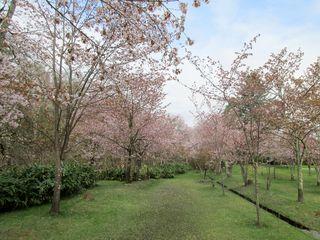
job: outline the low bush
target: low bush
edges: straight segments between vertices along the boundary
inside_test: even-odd
[[[185,163],[175,163],[171,164],[174,170],[175,174],[183,174],[187,172],[189,169],[190,171],[190,165]]]
[[[149,178],[156,179],[160,179],[162,176],[162,168],[159,166],[153,166],[149,167]]]
[[[89,165],[79,164],[74,163],[72,164],[68,164],[64,166],[62,176],[62,186],[61,190],[63,195],[71,195],[81,191],[81,190],[89,188],[93,186],[94,186],[96,178],[96,174],[94,169],[90,166]]]
[[[141,169],[140,170],[140,176],[138,178],[140,177],[141,180],[146,180],[150,179],[150,168],[146,165],[142,165]]]
[[[184,163],[168,163],[160,165],[160,170],[161,172],[160,177],[163,178],[173,178],[175,174],[176,175],[179,174],[183,174],[187,172],[190,168],[188,164]]]
[[[45,165],[35,164],[31,166],[20,168],[17,167],[1,171],[0,174],[0,211],[5,211],[13,209],[35,205],[38,205],[51,200],[53,194],[54,182],[54,165]],[[74,194],[84,189],[94,186],[96,178],[96,174],[94,170],[91,166],[74,163],[68,163],[63,166],[61,195],[66,196]]]
[[[139,174],[134,174],[134,180],[160,179],[161,178],[173,178],[177,174],[182,174],[186,172],[190,169],[189,165],[185,163],[165,163],[167,164],[156,165],[152,166],[144,165],[140,168],[140,170]],[[116,180],[123,181],[125,178],[125,169],[121,168],[107,168],[100,172],[99,177],[99,179],[104,180]]]
[[[175,170],[173,166],[171,165],[163,165],[161,168],[161,178],[174,178],[175,174]]]
[[[117,180],[121,181],[125,179],[125,169],[121,168],[109,168],[102,170],[99,174],[99,179],[102,180]]]

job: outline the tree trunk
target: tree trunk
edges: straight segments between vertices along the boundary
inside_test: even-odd
[[[221,181],[222,191],[222,195],[225,196],[225,190],[224,181],[224,177],[222,173]]]
[[[132,167],[131,165],[132,161],[131,156],[130,154],[126,163],[125,179],[126,182],[128,183],[132,182],[131,177],[131,167]]]
[[[0,153],[2,157],[1,156],[1,160],[5,165],[6,159],[5,147],[4,144],[0,142]]]
[[[308,175],[311,176],[311,166],[308,162]]]
[[[304,201],[303,183],[303,179],[302,166],[302,161],[300,160],[298,164],[298,202],[303,203]]]
[[[204,179],[206,179],[207,171],[207,169],[204,169]]]
[[[52,204],[50,212],[51,214],[55,215],[59,214],[60,210],[60,197],[61,193],[62,177],[61,155],[59,150],[57,148],[55,151],[55,175],[54,190]]]
[[[302,156],[300,147],[300,143],[299,140],[297,140],[295,145],[296,157],[298,166],[298,202],[302,203],[304,202],[303,181],[302,165],[303,161],[302,160]]]
[[[294,163],[293,160],[290,164],[290,177],[291,181],[294,181],[294,169],[295,171],[294,167]]]
[[[227,177],[231,177],[232,176],[232,172],[233,166],[232,164],[227,164]]]
[[[140,172],[142,164],[142,162],[141,158],[138,158],[136,162],[136,169],[135,167],[136,171],[136,180],[141,180],[140,176]]]
[[[317,180],[316,183],[317,186],[320,186],[320,166],[315,166]]]
[[[52,77],[54,81],[54,85],[55,89],[53,105],[54,105],[54,124],[53,131],[54,137],[55,171],[55,175],[54,190],[52,204],[50,212],[52,214],[59,214],[60,208],[60,197],[62,177],[61,160],[62,160],[60,136],[59,126],[61,121],[60,116],[61,118],[61,110],[59,104],[58,98],[60,89],[60,85],[58,81],[56,70],[56,41],[57,27],[55,22],[54,27],[52,47]],[[56,17],[59,13],[55,13]]]
[[[219,161],[218,164],[217,164],[215,169],[216,173],[217,174],[221,174],[221,164],[222,166],[221,161]]]
[[[150,179],[150,175],[149,166],[147,164],[147,174],[146,179]]]
[[[95,158],[93,157],[92,156],[89,162],[90,165],[93,166],[95,165]]]
[[[254,163],[254,176],[255,192],[256,209],[256,225],[259,226],[260,226],[260,210],[259,195],[258,177],[257,179],[258,172],[257,174],[258,170],[258,163]]]
[[[240,163],[241,172],[243,180],[244,186],[247,186],[248,184],[248,170],[247,166],[245,166],[241,164]]]
[[[196,166],[198,170],[200,170],[201,173],[202,171],[201,164],[198,164],[196,161]]]
[[[10,166],[12,165],[12,161],[10,156],[5,152],[7,152],[6,149],[5,145],[1,143],[0,144],[0,152],[2,157],[0,158],[4,165],[6,166]],[[1,167],[1,163],[0,165]]]
[[[269,190],[270,190],[271,182],[271,169],[270,164],[268,164],[268,168],[267,179],[267,184],[266,189]]]
[[[276,179],[276,166],[274,164],[273,171],[273,178]]]

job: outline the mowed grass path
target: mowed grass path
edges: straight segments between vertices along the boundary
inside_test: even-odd
[[[180,239],[241,240],[258,239],[305,240],[313,238],[263,211],[262,216],[263,226],[259,228],[254,225],[255,215],[255,209],[253,205],[229,192],[222,196],[220,187],[213,189],[211,185],[199,183],[200,175],[193,172],[171,179],[153,180],[126,184],[114,181],[101,181],[97,187],[88,191],[94,196],[94,200],[88,202],[80,195],[62,201],[62,214],[56,218],[48,215],[49,205],[45,205],[3,214],[0,215],[0,239],[66,239],[70,240],[75,239],[130,239],[157,240]]]

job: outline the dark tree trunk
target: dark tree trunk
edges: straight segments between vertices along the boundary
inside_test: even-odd
[[[224,172],[222,168],[221,181],[222,191],[222,195],[225,196],[225,185],[224,180],[225,182],[225,176],[227,172],[227,166],[226,162],[222,162],[224,163]]]
[[[276,179],[276,165],[274,165],[273,170],[273,178]]]
[[[244,186],[248,186],[248,169],[247,165],[243,166],[245,165],[240,164],[241,172],[243,180],[243,182]]]
[[[204,169],[204,179],[206,179],[207,171],[207,169]]]
[[[62,168],[61,161],[62,163],[61,155],[58,149],[56,149],[55,152],[55,174],[54,191],[53,195],[52,204],[50,212],[51,214],[55,215],[59,214],[60,210],[60,197],[61,193],[62,177]]]
[[[132,182],[131,173],[131,166],[132,168],[131,163],[132,163],[131,156],[130,156],[127,161],[126,164],[125,179],[126,182],[128,183]]]
[[[222,195],[225,196],[225,189],[224,180],[224,176],[222,175],[221,181],[222,191]]]
[[[92,166],[96,165],[95,164],[95,158],[93,156],[90,160],[89,164]]]
[[[136,166],[135,170],[136,168],[136,180],[140,180],[141,179],[140,176],[140,172],[142,164],[142,161],[140,157],[138,160],[137,158],[136,164],[137,162]]]
[[[320,186],[320,166],[315,166],[316,176],[317,180],[316,178],[316,185],[319,186]]]

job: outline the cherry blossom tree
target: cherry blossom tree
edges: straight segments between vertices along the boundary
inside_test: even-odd
[[[164,95],[162,90],[166,79],[159,73],[158,75],[155,69],[149,73],[144,74],[141,68],[139,74],[129,73],[122,73],[120,79],[114,79],[112,86],[112,97],[98,104],[97,107],[91,109],[90,116],[95,115],[98,122],[91,128],[95,129],[95,135],[100,135],[109,142],[109,145],[113,145],[116,152],[124,152],[126,170],[126,182],[132,181],[135,165],[141,166],[140,162],[147,149],[150,144],[148,140],[148,133],[153,125],[155,120],[163,114],[162,100]],[[92,118],[87,118],[86,126],[91,125]]]
[[[307,148],[307,156],[312,165],[314,165],[315,170],[316,174],[316,185],[319,186],[320,186],[320,163],[319,140],[319,134],[316,130],[316,132],[312,133],[312,135],[308,137],[307,142],[306,140]]]
[[[186,140],[188,136],[188,132],[184,122],[180,118],[168,115],[161,106],[161,102],[163,94],[161,88],[162,83],[160,82],[152,86],[152,81],[149,79],[145,79],[145,87],[141,88],[142,85],[136,85],[137,79],[133,78],[126,80],[126,85],[121,87],[117,85],[117,93],[113,98],[108,100],[97,108],[91,108],[84,117],[77,128],[79,134],[81,139],[85,138],[89,140],[89,145],[85,150],[90,160],[94,156],[96,151],[110,153],[113,158],[119,158],[118,167],[124,165],[126,172],[126,181],[129,182],[133,180],[139,179],[141,164],[159,164],[176,159],[185,157],[188,154]],[[95,116],[94,121],[92,116]]]
[[[210,106],[213,106],[220,102],[227,112],[232,115],[235,120],[237,128],[242,131],[245,142],[245,154],[248,158],[248,162],[252,165],[254,169],[256,212],[257,219],[256,223],[260,226],[260,212],[259,201],[258,180],[257,176],[258,168],[258,164],[261,160],[261,149],[260,145],[263,139],[263,135],[268,131],[268,124],[264,121],[269,97],[268,93],[269,87],[269,82],[265,74],[264,66],[256,69],[251,69],[245,64],[245,60],[251,55],[252,44],[257,40],[254,38],[249,44],[245,44],[243,50],[239,52],[228,70],[225,70],[221,64],[209,58],[202,60],[198,58],[191,58],[191,60],[200,72],[202,77],[206,80],[205,84],[197,89],[195,91],[203,96]]]
[[[274,101],[269,113],[270,118],[275,128],[275,132],[284,137],[290,146],[295,155],[295,159],[298,169],[298,202],[304,202],[304,197],[302,168],[306,151],[306,142],[309,135],[318,128],[319,116],[319,101],[318,101],[320,82],[319,83],[320,65],[319,60],[309,66],[303,75],[299,75],[297,71],[299,70],[303,54],[301,52],[293,53],[284,49],[278,54],[272,55],[267,65],[269,70],[268,77],[272,82],[273,86]]]
[[[294,180],[294,163],[293,159],[294,157],[290,148],[290,147],[283,137],[275,134],[272,132],[265,136],[265,137],[262,143],[261,148],[262,154],[265,159],[265,163],[267,166],[267,174],[266,189],[270,191],[271,183],[271,165],[273,165],[273,177],[275,180],[276,176],[276,168],[277,164],[280,164],[285,163],[289,165],[291,177],[291,180]]]
[[[233,126],[230,122],[229,116],[225,114],[212,113],[210,114],[205,114],[201,116],[195,129],[198,136],[197,139],[197,143],[199,154],[206,152],[207,156],[207,167],[212,166],[218,174],[221,174],[221,179],[223,194],[224,192],[224,183],[225,177],[230,177],[232,173],[232,167],[238,157],[238,135],[238,131]],[[206,174],[206,167],[205,169],[205,176]]]
[[[192,150],[191,135],[191,130],[186,124],[181,117],[177,116],[173,116],[166,114],[164,114],[155,119],[152,125],[150,125],[150,129],[148,132],[148,138],[150,143],[148,151],[154,160],[158,162],[175,161],[182,161],[187,162]]]

